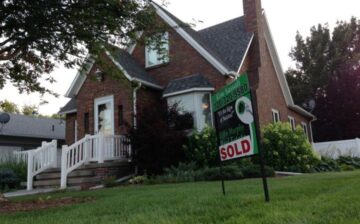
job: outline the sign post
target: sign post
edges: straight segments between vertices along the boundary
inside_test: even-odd
[[[261,170],[263,178],[265,197],[266,201],[269,201],[267,185],[264,166],[264,162],[258,139],[260,138],[257,121],[257,108],[252,99],[252,95],[247,75],[244,74],[230,84],[221,89],[217,93],[213,94],[211,98],[218,144],[218,148],[220,156],[220,168],[222,171],[221,164],[224,161],[256,155],[260,153]],[[223,192],[225,196],[225,190],[223,176],[222,181]]]

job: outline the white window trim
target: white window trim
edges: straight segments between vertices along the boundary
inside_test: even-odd
[[[280,122],[280,114],[278,110],[274,109],[272,109],[272,118],[274,123],[279,122]],[[278,120],[276,122],[275,117],[277,115]]]
[[[293,131],[296,129],[296,126],[294,117],[290,116],[288,116],[289,122]]]
[[[109,96],[108,96],[97,98],[94,101],[94,131],[97,132],[96,134],[99,132],[98,127],[98,117],[97,119],[98,113],[98,105],[104,103],[111,102],[111,106],[112,114],[111,112],[112,128],[112,134],[114,135],[115,130],[114,117],[114,97],[115,96],[111,95]]]
[[[164,35],[167,40],[167,46],[168,56],[166,60],[159,61],[158,63],[153,65],[149,65],[148,61],[148,57],[149,47],[147,46],[145,46],[145,66],[146,68],[150,68],[164,64],[168,63],[170,59],[169,56],[170,58],[170,46],[169,33],[167,32],[165,32]]]
[[[301,122],[302,127],[305,135],[306,135],[307,138],[309,138],[307,124],[305,122]]]

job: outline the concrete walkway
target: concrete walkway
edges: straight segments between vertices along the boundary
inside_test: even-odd
[[[55,191],[59,189],[49,188],[47,189],[36,189],[28,191],[29,190],[22,190],[13,192],[5,193],[4,194],[5,198],[9,198],[22,196],[33,195],[47,193]]]

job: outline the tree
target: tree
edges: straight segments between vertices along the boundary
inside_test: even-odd
[[[3,100],[5,101],[0,101],[0,112],[13,113],[17,113],[17,114],[19,113],[19,109],[17,105],[14,103],[7,100]]]
[[[47,93],[55,94],[40,83],[40,78],[51,83],[56,81],[50,74],[56,64],[62,62],[66,67],[71,68],[84,62],[86,54],[97,55],[106,42],[123,46],[138,40],[138,34],[141,30],[146,34],[156,32],[154,10],[150,7],[149,0],[128,0],[124,1],[114,0],[91,1],[87,0],[57,0],[51,1],[41,0],[37,1],[19,0],[2,0],[0,4],[0,88],[2,88],[7,80],[17,87],[19,91]]]
[[[315,100],[316,107],[312,112],[318,117],[318,121],[314,123],[314,136],[316,141],[342,139],[351,136],[358,136],[360,132],[353,127],[357,124],[351,121],[350,117],[356,120],[358,111],[354,105],[359,105],[353,101],[359,94],[357,87],[358,78],[360,61],[360,21],[353,17],[349,22],[339,21],[331,34],[328,25],[319,25],[310,29],[310,36],[304,39],[298,32],[296,36],[296,46],[290,51],[290,56],[296,63],[296,68],[291,68],[285,73],[295,102],[306,109],[310,110],[308,103],[311,100]],[[335,101],[337,104],[336,109],[335,107]]]
[[[36,116],[37,114],[38,107],[35,105],[25,105],[23,106],[21,111],[23,115],[32,116]]]

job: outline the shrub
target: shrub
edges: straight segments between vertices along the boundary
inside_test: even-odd
[[[244,176],[240,168],[241,167],[239,167],[235,165],[229,165],[227,166],[223,166],[222,169],[222,173],[224,180],[233,180],[240,179],[244,178]],[[221,179],[220,167],[212,167],[210,168],[204,168],[202,171],[203,180],[208,181],[222,180]]]
[[[116,178],[115,176],[108,176],[110,177],[105,177],[104,180],[104,186],[107,187],[113,187],[117,185]]]
[[[182,147],[186,142],[187,134],[184,130],[187,129],[192,128],[192,121],[183,121],[192,118],[192,117],[187,114],[179,114],[176,105],[168,109],[165,105],[155,105],[139,111],[138,118],[138,124],[137,128],[130,131],[130,137],[135,154],[134,158],[138,166],[140,174],[142,174],[146,171],[149,175],[154,175],[163,174],[164,168],[178,165],[179,162],[183,161],[185,156]]]
[[[244,167],[242,168],[242,172],[245,178],[257,178],[262,177],[261,169],[260,165],[254,164],[246,167]],[[273,177],[275,176],[275,172],[273,168],[266,166],[265,167],[265,173],[266,177]]]
[[[278,122],[269,124],[263,128],[263,147],[265,152],[265,156],[267,164],[272,167],[276,170],[298,172],[310,172],[319,160],[316,156],[307,138],[304,134],[302,128],[298,126],[293,132],[290,125],[291,124]]]
[[[337,161],[333,159],[324,157],[322,157],[316,164],[312,169],[313,172],[323,172],[336,171],[340,171],[340,167]]]
[[[352,171],[356,169],[354,166],[345,164],[341,164],[340,167],[341,171]]]
[[[183,145],[184,150],[187,163],[188,162],[194,162],[199,167],[204,167],[208,166],[210,167],[219,165],[219,154],[217,148],[216,136],[215,129],[210,127],[206,127],[203,131],[199,132],[198,131],[194,131],[191,136],[189,136],[187,140],[187,144]]]
[[[0,169],[11,169],[21,181],[26,181],[27,179],[27,163],[22,161],[17,161],[15,158],[11,157],[9,158],[7,158],[7,159],[0,162]]]
[[[337,159],[337,160],[339,164],[342,164],[352,166],[352,167],[360,169],[360,158],[347,156],[342,156]]]
[[[20,182],[20,180],[17,176],[13,170],[9,169],[1,169],[0,172],[0,188],[2,191],[5,190],[9,189],[13,189],[19,186]]]

